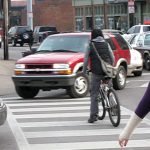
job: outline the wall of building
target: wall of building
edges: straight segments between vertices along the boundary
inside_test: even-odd
[[[35,0],[33,7],[33,26],[41,25],[56,26],[59,32],[73,31],[74,29],[74,24],[73,10],[72,1],[70,0],[56,0],[58,1],[50,0],[45,0],[41,1]],[[23,25],[27,24],[26,19],[27,16],[26,9],[22,11],[22,20],[21,24]]]

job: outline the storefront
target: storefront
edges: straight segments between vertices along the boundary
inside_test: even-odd
[[[74,7],[75,17],[75,30],[78,31],[84,30],[87,31],[92,29],[92,27],[96,28],[100,28],[102,29],[108,27],[106,28],[113,29],[118,29],[123,31],[127,31],[128,28],[136,24],[143,24],[145,20],[149,21],[150,23],[150,1],[148,0],[132,0],[134,1],[133,12],[129,13],[129,5],[128,7],[129,0],[80,0],[72,0],[72,3]]]

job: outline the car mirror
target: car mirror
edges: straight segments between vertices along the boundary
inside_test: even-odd
[[[38,48],[31,48],[31,50],[29,51],[22,52],[22,56],[24,57],[35,53],[37,49]]]

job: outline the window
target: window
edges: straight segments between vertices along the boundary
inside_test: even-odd
[[[83,8],[76,8],[75,11],[75,15],[78,16],[83,16]]]
[[[150,45],[150,34],[147,34],[145,37],[144,41],[144,45]]]
[[[105,39],[109,44],[112,50],[116,50],[116,48],[112,40],[109,36],[104,34],[104,37]]]
[[[140,26],[136,26],[134,30],[134,33],[140,33]]]
[[[67,50],[66,51],[68,50],[76,52],[84,52],[88,49],[89,43],[89,36],[80,36],[82,35],[76,36],[67,36],[63,35],[65,36],[52,36],[48,38],[47,37],[44,41],[39,47],[37,51],[47,50],[52,51],[65,50],[63,51]]]
[[[83,19],[81,18],[76,18],[76,31],[82,31],[83,29]]]
[[[93,21],[92,22],[92,17],[86,17],[86,30],[91,30],[92,29],[92,25]]]
[[[134,32],[135,27],[131,27],[127,32],[129,34],[135,33]]]
[[[145,32],[150,31],[150,26],[143,26],[143,32]]]
[[[130,48],[128,46],[127,43],[120,34],[114,34],[116,39],[118,42],[122,50],[126,50]]]

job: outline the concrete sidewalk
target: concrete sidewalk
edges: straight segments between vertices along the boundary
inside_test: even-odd
[[[0,84],[1,82],[0,91],[0,96],[1,96],[14,93],[15,91],[12,79],[11,78],[12,74],[13,76],[13,70],[15,65],[15,61],[13,60],[0,60]]]
[[[13,75],[13,71],[15,63],[15,61],[13,60],[1,60],[0,58],[0,84],[1,82],[0,91],[0,97],[1,97],[11,94],[15,93],[15,89],[11,77]],[[19,150],[14,136],[10,128],[7,119],[6,122],[1,126],[0,127],[0,150]]]

